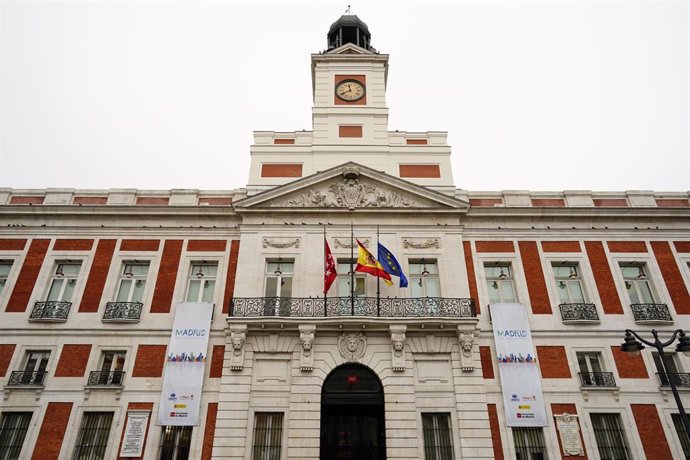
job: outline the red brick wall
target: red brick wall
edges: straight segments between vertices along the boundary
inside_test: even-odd
[[[11,361],[14,351],[16,347],[16,344],[2,344],[0,347],[0,377],[5,377]]]
[[[73,403],[69,402],[49,402],[45,412],[31,460],[58,460],[61,448],[71,413]]]
[[[609,251],[613,253],[644,253],[648,252],[647,247],[644,241],[608,241],[607,243]]]
[[[618,372],[620,378],[648,378],[648,373],[643,360],[642,355],[632,356],[628,353],[623,352],[620,350],[620,346],[611,346],[611,349]]]
[[[170,312],[182,248],[182,240],[166,240],[164,246],[151,306],[151,313],[168,313]]]
[[[654,404],[631,404],[631,407],[645,454],[648,459],[661,460],[674,460],[671,452],[656,408]]]
[[[263,164],[261,170],[261,177],[302,177],[302,164]]]
[[[494,207],[495,205],[499,205],[503,204],[503,200],[499,198],[493,199],[487,199],[477,198],[475,199],[470,199],[469,201],[471,206],[484,207]]]
[[[339,138],[363,138],[363,127],[360,125],[340,125],[339,128]]]
[[[533,207],[565,207],[565,203],[564,199],[531,199],[531,203]]]
[[[406,139],[406,144],[411,145],[427,145],[428,143],[427,139]]]
[[[119,444],[117,452],[118,460],[122,459],[133,460],[142,460],[146,452],[146,443],[149,429],[151,421],[151,414],[149,417],[146,428],[146,431],[144,435],[144,439],[142,451],[142,456],[138,457],[120,457],[119,454],[122,448],[122,444],[127,424],[128,415],[126,418],[122,426],[122,430]],[[136,410],[147,411],[152,412],[153,407],[153,403],[147,402],[130,402],[127,407],[127,411],[132,411]]]
[[[577,410],[575,404],[567,404],[551,403],[552,414],[554,415],[554,427],[557,427],[555,416],[565,413],[572,415],[577,415]],[[582,436],[581,426],[577,418],[578,428],[581,442],[584,452],[584,456],[572,457],[574,456],[566,456],[563,454],[563,450],[560,438],[561,437],[557,435],[559,447],[559,451],[561,454],[561,460],[571,460],[574,458],[581,460],[587,460],[586,448],[584,440]]]
[[[12,293],[5,309],[6,312],[24,312],[30,299],[36,281],[50,243],[49,239],[34,239],[31,243]]]
[[[673,243],[678,253],[690,253],[690,241],[678,241]]]
[[[73,205],[106,205],[108,198],[104,196],[104,197],[77,196],[75,196],[73,200]]]
[[[160,240],[122,240],[120,244],[120,251],[136,251],[141,252],[154,251],[158,251],[160,243]]]
[[[536,314],[551,314],[552,312],[548,293],[536,242],[532,241],[520,241],[518,243],[526,278],[532,312]]]
[[[165,361],[167,345],[139,345],[138,347],[132,374],[133,377],[161,377]]]
[[[209,373],[209,378],[221,378],[222,376],[225,347],[224,345],[214,345],[212,349],[211,363]]]
[[[136,197],[136,205],[142,205],[163,206],[167,206],[169,203],[169,197]]]
[[[334,88],[338,85],[341,81],[351,79],[358,81],[366,87],[366,75],[335,75]],[[335,105],[366,105],[367,96],[366,93],[363,97],[356,101],[345,101],[337,97],[334,92],[334,101]]]
[[[282,139],[274,139],[274,144],[295,144],[295,139],[289,139],[286,138]]]
[[[10,204],[34,205],[41,205],[44,201],[45,197],[41,196],[12,196],[10,200]]]
[[[399,164],[399,173],[401,178],[439,178],[441,177],[439,165],[425,165]]]
[[[487,408],[489,419],[490,427],[492,438],[492,443],[494,454],[494,460],[503,460],[505,459],[502,446],[501,437],[501,429],[498,417],[496,404],[487,404]]]
[[[85,374],[92,345],[88,344],[65,344],[62,348],[60,356],[55,373],[55,377],[83,377]]]
[[[627,201],[624,197],[620,199],[593,199],[593,203],[595,207],[628,207]]]
[[[479,349],[480,353],[480,357],[483,374],[483,379],[494,379],[495,377],[493,366],[494,359],[489,346],[480,346]]]
[[[661,272],[677,313],[680,314],[690,314],[690,296],[682,276],[675,257],[668,242],[664,241],[654,241],[650,243]]]
[[[53,247],[53,251],[90,251],[93,246],[94,239],[57,239]]]
[[[116,243],[115,239],[99,240],[96,251],[79,309],[79,312],[85,312],[92,313],[98,311],[107,277]]]
[[[208,403],[208,407],[206,421],[203,438],[203,443],[201,456],[201,460],[211,460],[212,456],[212,450],[217,418],[218,403],[212,402]]]
[[[27,240],[25,239],[0,239],[0,251],[7,251],[14,250],[18,251],[23,250],[26,244]]]
[[[513,241],[475,241],[475,248],[478,253],[511,253],[515,251]]]
[[[564,252],[581,253],[581,247],[579,241],[542,241],[541,244],[543,252]]]
[[[476,281],[476,277],[473,260],[471,244],[469,241],[463,241],[463,247],[464,255],[467,273],[470,296],[475,302],[476,313],[480,315],[480,308],[478,295],[478,291]]]
[[[226,240],[188,240],[187,251],[194,252],[194,251],[205,252],[224,252],[226,249]]]
[[[606,314],[623,314],[622,308],[618,294],[608,263],[607,257],[602,242],[596,241],[586,241],[585,246],[590,264],[601,300],[603,309]]]
[[[539,366],[541,370],[542,378],[571,378],[571,374],[566,352],[565,347],[561,346],[537,346],[536,349]]]
[[[230,302],[233,296],[235,283],[240,241],[234,239],[231,243],[230,255],[228,265],[225,288],[222,314],[228,314],[230,309]]]

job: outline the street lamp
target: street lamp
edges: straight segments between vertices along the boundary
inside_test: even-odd
[[[678,337],[678,343],[676,347],[676,352],[682,353],[686,356],[690,357],[690,338],[687,337],[682,329],[675,330],[671,338],[664,343],[659,340],[657,331],[653,329],[651,332],[654,338],[654,342],[647,341],[632,330],[626,328],[624,342],[621,346],[621,351],[628,353],[633,356],[638,356],[645,347],[642,343],[655,348],[659,354],[659,360],[663,373],[667,378],[676,402],[680,417],[688,437],[690,440],[690,421],[687,416],[684,409],[673,378],[667,371],[665,362],[663,349],[672,344]]]

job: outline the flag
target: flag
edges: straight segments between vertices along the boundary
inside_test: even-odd
[[[330,288],[332,284],[337,277],[336,266],[332,253],[327,241],[324,237],[324,255],[325,259],[324,270],[324,294],[326,294]]]
[[[404,274],[400,265],[394,255],[380,243],[378,243],[378,256],[379,262],[382,267],[388,274],[399,277],[399,287],[408,287],[408,280]]]
[[[389,286],[393,285],[390,275],[385,271],[381,265],[373,256],[362,244],[359,240],[357,240],[359,256],[355,270],[357,272],[361,272],[368,273],[376,277],[383,278],[385,283]]]

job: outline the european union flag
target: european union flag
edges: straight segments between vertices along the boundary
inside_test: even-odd
[[[380,243],[378,243],[378,260],[384,270],[391,275],[399,277],[400,280],[399,287],[408,287],[408,280],[404,274],[400,265],[394,255]]]

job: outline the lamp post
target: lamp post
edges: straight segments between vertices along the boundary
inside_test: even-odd
[[[646,340],[630,329],[626,329],[624,342],[621,346],[621,351],[629,353],[633,356],[638,356],[645,347],[642,343],[655,348],[658,352],[663,373],[667,378],[676,402],[680,417],[689,439],[690,439],[690,421],[687,416],[684,409],[673,378],[667,371],[665,362],[663,349],[672,344],[678,337],[678,343],[675,350],[682,353],[686,356],[690,357],[690,338],[687,337],[682,329],[674,330],[671,338],[664,343],[659,340],[657,331],[653,329],[651,332],[654,338],[653,342]]]

